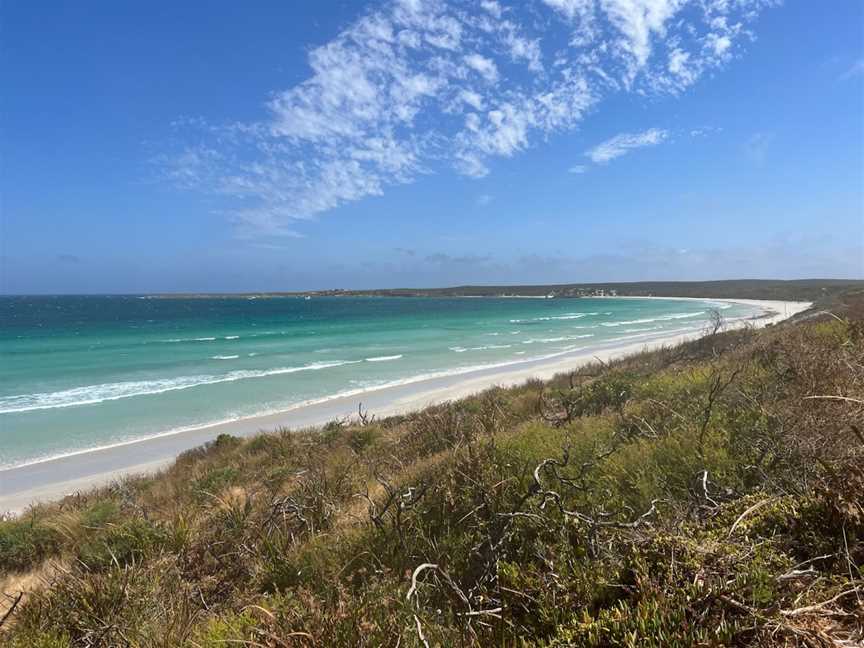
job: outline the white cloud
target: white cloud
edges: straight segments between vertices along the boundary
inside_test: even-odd
[[[607,96],[620,92],[678,94],[742,49],[737,44],[751,35],[748,25],[772,0],[530,0],[530,4],[509,0],[385,0],[331,40],[309,51],[307,80],[274,93],[266,105],[266,115],[256,122],[217,126],[198,121],[179,122],[181,149],[170,156],[168,175],[179,184],[221,194],[229,203],[224,209],[243,231],[292,236],[297,222],[366,197],[384,194],[388,187],[449,166],[470,177],[486,176],[494,159],[514,156],[538,141],[577,126],[589,110],[598,110]],[[666,133],[655,129],[638,135],[621,135],[589,152],[589,158],[606,162],[633,148],[658,143]]]
[[[686,63],[689,58],[690,54],[679,49],[675,49],[670,53],[668,67],[670,72],[680,75],[686,67]]]
[[[582,174],[586,173],[588,169],[587,165],[578,164],[571,166],[567,171],[572,174]]]
[[[633,149],[656,145],[664,141],[668,135],[668,131],[661,129],[653,128],[641,133],[631,134],[626,133],[620,134],[602,143],[587,151],[586,155],[596,164],[604,164],[627,153]]]
[[[486,206],[490,204],[493,200],[493,196],[486,194],[482,194],[477,197],[476,202],[477,206]]]
[[[511,58],[515,61],[524,60],[527,64],[530,70],[536,72],[542,71],[543,67],[542,62],[542,55],[539,39],[530,40],[516,35],[515,30],[507,30],[504,39],[509,50]]]
[[[589,11],[595,4],[593,0],[543,0],[544,3],[558,12],[568,19],[571,20],[578,16],[582,15]]]
[[[706,126],[690,129],[689,134],[692,137],[701,137],[722,132],[724,130],[720,127]]]
[[[493,0],[484,0],[480,3],[482,8],[491,14],[496,18],[501,18],[502,14],[502,9],[500,5],[497,1]]]
[[[494,61],[479,54],[474,53],[464,57],[465,63],[471,68],[477,72],[488,82],[493,83],[497,81],[498,77],[498,70]]]
[[[463,102],[478,111],[484,109],[484,104],[482,95],[474,91],[467,89],[460,91],[459,97]]]
[[[627,81],[631,83],[639,70],[645,66],[652,51],[652,40],[665,36],[665,24],[685,4],[684,0],[603,0],[602,4],[608,15],[610,20],[620,33],[617,44],[627,60]]]

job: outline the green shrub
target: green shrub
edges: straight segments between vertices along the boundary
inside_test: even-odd
[[[239,470],[232,466],[227,466],[210,470],[204,475],[192,483],[192,490],[196,492],[199,500],[208,499],[208,495],[215,495],[222,491],[229,486],[234,484],[239,476]]]
[[[34,566],[58,550],[61,544],[61,538],[58,532],[49,526],[35,514],[31,514],[17,520],[0,520],[0,572],[22,571]]]
[[[361,453],[374,444],[381,435],[381,430],[376,426],[369,425],[365,426],[356,426],[349,429],[347,436],[347,442],[350,448],[358,453]]]
[[[90,569],[96,571],[103,570],[115,563],[122,567],[130,564],[142,562],[145,558],[155,555],[164,547],[169,544],[170,535],[161,527],[141,518],[133,518],[117,524],[111,524],[101,533],[85,541],[79,548],[78,559]]]

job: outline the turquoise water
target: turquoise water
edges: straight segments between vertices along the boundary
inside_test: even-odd
[[[148,436],[287,409],[305,402],[431,376],[465,373],[477,368],[509,365],[615,343],[648,341],[658,336],[704,329],[708,308],[719,308],[728,319],[753,315],[755,308],[731,303],[665,300],[573,299],[290,298],[232,298],[172,299],[114,296],[110,297],[0,297],[0,469]]]

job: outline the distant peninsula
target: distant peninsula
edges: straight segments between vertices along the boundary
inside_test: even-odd
[[[742,280],[614,282],[523,285],[467,285],[437,288],[335,289],[307,291],[284,291],[237,293],[175,293],[147,295],[152,298],[232,298],[261,299],[287,297],[424,297],[439,298],[462,297],[513,298],[575,298],[605,296],[635,296],[760,299],[821,301],[849,290],[864,289],[864,280],[836,279],[768,280],[758,279],[740,279]]]

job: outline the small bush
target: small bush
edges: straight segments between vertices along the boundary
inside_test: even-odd
[[[162,528],[140,518],[133,518],[118,524],[110,524],[104,532],[84,542],[80,547],[77,558],[90,569],[97,571],[103,570],[114,564],[121,567],[135,563],[140,563],[148,557],[158,554],[162,548],[168,544],[170,535]]]
[[[34,513],[19,520],[0,520],[0,572],[23,571],[39,563],[46,557],[56,552],[61,544],[61,539],[57,531],[48,526]]]

